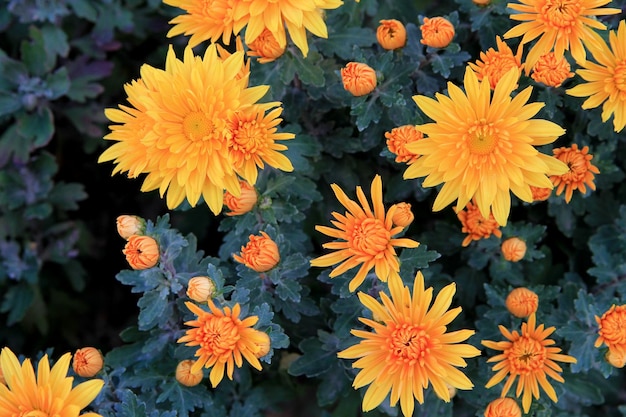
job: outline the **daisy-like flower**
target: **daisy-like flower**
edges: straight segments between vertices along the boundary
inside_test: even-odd
[[[380,175],[376,175],[371,185],[371,191],[372,209],[361,187],[357,186],[356,191],[358,203],[352,200],[335,184],[330,185],[339,201],[347,210],[344,215],[336,212],[331,213],[335,219],[330,221],[337,229],[325,226],[317,225],[316,230],[328,236],[343,240],[323,244],[324,248],[333,249],[333,252],[311,260],[311,265],[317,267],[326,267],[341,263],[330,272],[331,279],[359,265],[361,266],[349,285],[349,290],[354,291],[362,284],[370,270],[374,268],[377,278],[385,282],[392,273],[399,271],[400,266],[394,247],[416,248],[419,243],[411,239],[393,237],[403,231],[404,227],[394,225],[392,221],[396,207],[392,207],[386,214],[383,203],[382,182]]]
[[[268,86],[248,87],[248,73],[243,51],[219,54],[216,45],[210,45],[202,58],[194,55],[190,48],[185,49],[183,61],[178,59],[170,46],[164,71],[144,64],[141,69],[141,79],[125,86],[129,101],[135,108],[105,109],[105,115],[116,124],[110,127],[112,132],[104,138],[117,141],[100,156],[99,162],[114,160],[117,165],[113,172],[128,171],[130,178],[143,173],[147,174],[141,191],[159,190],[162,197],[167,191],[167,205],[171,210],[181,204],[185,198],[194,207],[202,196],[215,215],[222,210],[224,189],[236,196],[240,195],[239,175],[253,185],[256,180],[257,170],[266,164],[285,171],[294,170],[289,160],[278,152],[287,148],[274,142],[294,138],[293,134],[276,132],[281,110],[279,102],[256,103],[269,90]]]
[[[531,76],[535,81],[543,84],[549,87],[559,87],[565,80],[574,76],[574,73],[570,71],[570,65],[564,56],[558,59],[553,52],[549,52],[548,54],[542,55],[533,67],[533,71]]]
[[[67,376],[72,355],[68,352],[58,359],[51,369],[47,354],[39,361],[36,374],[29,358],[20,363],[16,356],[10,349],[5,347],[0,354],[0,366],[7,385],[0,384],[0,417],[31,416],[78,416],[81,410],[88,406],[96,397],[105,383],[99,379],[94,379],[84,382],[72,387],[73,378]],[[101,417],[100,414],[89,412],[79,415],[82,417]]]
[[[188,309],[196,315],[196,319],[184,323],[193,328],[186,331],[186,334],[177,340],[178,343],[184,343],[188,346],[198,346],[196,353],[197,359],[188,372],[195,375],[202,367],[211,368],[210,377],[211,383],[214,389],[223,378],[225,372],[231,381],[233,378],[234,366],[241,368],[244,359],[257,370],[263,370],[255,354],[259,351],[259,344],[264,343],[265,339],[259,336],[257,330],[252,327],[258,322],[258,316],[250,316],[242,320],[239,316],[241,311],[240,304],[235,304],[233,308],[225,307],[223,311],[215,306],[214,302],[209,299],[208,304],[210,311],[205,311],[192,302],[184,302]]]
[[[513,52],[506,42],[502,41],[500,37],[496,35],[497,52],[494,48],[490,48],[485,52],[480,52],[480,59],[473,63],[467,64],[476,72],[478,79],[482,81],[484,77],[488,77],[492,90],[496,86],[499,80],[510,70],[514,68],[522,69],[521,57],[523,50],[520,46],[517,52],[514,56]]]
[[[594,182],[594,173],[598,175],[599,171],[595,165],[591,164],[592,155],[588,154],[589,146],[584,146],[582,150],[578,148],[577,144],[574,144],[570,147],[562,147],[553,150],[554,155],[568,166],[568,171],[563,174],[549,177],[556,188],[556,196],[560,195],[565,189],[565,199],[568,204],[573,196],[573,191],[577,189],[584,194],[587,186],[592,190],[596,189]]]
[[[554,403],[558,401],[556,393],[547,378],[547,376],[563,384],[564,380],[559,373],[563,369],[555,362],[576,363],[576,358],[560,353],[562,349],[552,346],[556,343],[547,337],[555,331],[555,327],[544,328],[544,323],[536,327],[536,316],[532,312],[527,323],[522,323],[521,332],[516,331],[510,332],[503,326],[499,326],[501,332],[507,341],[494,342],[485,340],[480,343],[491,349],[503,352],[490,358],[487,362],[499,362],[491,368],[497,372],[486,384],[486,388],[491,388],[509,376],[503,387],[501,395],[505,397],[515,381],[519,377],[516,390],[516,397],[522,396],[522,404],[524,413],[528,413],[533,397],[539,399],[539,386]]]
[[[499,226],[491,212],[488,217],[484,217],[477,206],[471,202],[469,202],[464,210],[457,212],[457,217],[462,224],[462,232],[468,234],[464,239],[462,243],[462,247],[466,247],[474,240],[486,239],[493,235],[499,238],[502,236]]]
[[[491,211],[499,225],[506,225],[511,203],[510,191],[525,202],[533,202],[530,186],[553,188],[547,175],[559,175],[567,171],[567,166],[553,157],[541,153],[534,147],[551,143],[566,131],[551,121],[531,118],[543,107],[544,103],[527,103],[533,89],[529,86],[511,99],[511,93],[517,86],[520,70],[513,68],[503,76],[492,92],[488,81],[479,81],[474,71],[467,67],[464,80],[465,92],[452,83],[448,83],[448,96],[437,93],[434,100],[422,95],[413,97],[419,108],[435,122],[416,126],[427,137],[419,141],[405,145],[409,151],[422,155],[408,167],[404,174],[405,179],[427,176],[422,185],[429,188],[444,183],[434,202],[433,211],[439,211],[457,199],[456,209],[457,213],[474,199],[483,217],[488,219]]]
[[[580,84],[566,91],[567,94],[578,97],[588,97],[582,105],[583,109],[595,108],[603,103],[601,121],[605,122],[613,115],[613,124],[615,132],[620,132],[626,125],[626,46],[626,21],[621,19],[617,31],[609,31],[609,46],[603,40],[590,51],[596,63],[591,62],[579,63],[583,68],[576,71],[587,83]]]
[[[535,45],[531,47],[527,55],[525,64],[527,75],[540,57],[554,50],[556,57],[561,58],[566,50],[570,51],[575,60],[580,63],[584,63],[586,59],[586,52],[583,43],[588,47],[595,47],[602,39],[594,29],[605,30],[606,26],[595,17],[620,13],[621,9],[613,8],[600,8],[612,0],[519,0],[519,3],[508,3],[507,7],[518,12],[510,15],[511,20],[523,22],[507,31],[504,35],[505,39],[522,36],[521,44],[523,45],[539,37]]]
[[[469,391],[474,385],[457,367],[466,367],[465,359],[480,355],[480,351],[472,345],[461,343],[474,334],[473,330],[459,330],[447,333],[447,327],[462,311],[461,307],[449,309],[457,287],[453,282],[441,290],[432,304],[433,288],[425,289],[423,274],[417,272],[412,293],[395,273],[389,280],[390,297],[380,291],[381,302],[362,292],[358,293],[359,300],[379,321],[359,317],[361,322],[370,327],[372,331],[352,330],[352,334],[362,339],[359,343],[338,353],[338,358],[359,359],[352,366],[361,370],[352,384],[355,389],[369,385],[364,397],[362,407],[364,411],[372,410],[380,404],[390,392],[390,402],[393,407],[400,401],[401,409],[405,417],[413,416],[415,398],[422,405],[424,401],[424,390],[432,384],[435,394],[446,402],[450,401],[450,387]]]

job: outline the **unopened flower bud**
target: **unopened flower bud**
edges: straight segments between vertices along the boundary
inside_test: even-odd
[[[516,317],[521,318],[527,317],[531,314],[537,311],[539,298],[537,294],[525,287],[513,289],[506,298],[505,304],[509,312]]]
[[[421,43],[434,48],[445,48],[450,44],[455,34],[455,29],[451,22],[442,17],[429,18],[425,17],[420,28],[422,35]]]
[[[187,289],[186,293],[189,298],[197,302],[202,303],[206,301],[214,296],[216,290],[215,283],[209,277],[203,276],[196,276],[189,280]]]
[[[73,357],[72,367],[75,373],[81,377],[90,378],[96,375],[103,367],[103,357],[98,349],[91,347],[84,347],[76,351]]]
[[[515,400],[509,397],[505,397],[496,399],[489,403],[484,412],[484,417],[521,417],[521,410],[519,406]]]
[[[531,76],[535,81],[543,84],[549,87],[560,87],[565,80],[574,76],[574,73],[570,71],[570,66],[567,60],[563,55],[558,59],[554,52],[549,52],[549,53],[541,56],[533,67],[533,72]]]
[[[224,195],[224,203],[230,211],[225,215],[234,216],[242,215],[252,210],[257,203],[258,199],[258,195],[256,189],[247,182],[245,181],[240,181],[241,194],[237,197],[226,191]]]
[[[131,235],[128,240],[123,251],[130,266],[136,270],[141,270],[150,268],[156,265],[159,259],[159,248],[156,240],[151,237],[147,236]]]
[[[192,367],[196,361],[190,360],[183,360],[177,364],[175,373],[176,379],[179,383],[185,386],[190,387],[198,385],[203,379],[203,371],[201,367],[197,372],[193,373],[192,371]]]
[[[501,251],[504,258],[508,261],[517,262],[524,258],[527,249],[527,245],[523,240],[516,237],[512,237],[505,240],[501,245]]]
[[[349,62],[345,67],[341,69],[341,76],[344,88],[346,90],[355,96],[361,96],[369,94],[376,88],[377,82],[376,71],[366,64],[354,62]]]
[[[255,353],[256,358],[261,358],[269,353],[271,345],[271,341],[269,336],[267,333],[257,330],[257,336],[262,340],[255,341],[255,344],[259,347],[259,351]]]
[[[618,351],[617,349],[610,349],[610,347],[605,356],[606,361],[613,366],[617,368],[623,368],[626,364],[626,352],[622,351]]]
[[[286,45],[281,46],[277,41],[271,31],[270,32],[266,27],[257,38],[248,45],[249,49],[246,55],[253,57],[258,57],[258,62],[262,64],[271,62],[283,55],[286,49]]]
[[[394,205],[395,206],[395,210],[392,217],[392,221],[394,225],[402,227],[407,227],[411,224],[414,219],[414,216],[411,210],[411,204],[405,202],[401,202]]]
[[[138,216],[132,215],[122,215],[117,217],[116,221],[117,229],[119,235],[127,241],[131,235],[144,235],[146,223],[145,220]]]
[[[472,0],[475,5],[480,6],[484,6],[482,7],[489,5],[491,2],[491,0]]]
[[[530,186],[531,191],[532,193],[533,201],[544,201],[548,199],[552,193],[552,189],[550,188],[544,188],[540,187]]]
[[[387,50],[393,50],[401,48],[405,46],[407,37],[405,26],[399,21],[395,19],[391,19],[389,20],[381,20],[376,33],[377,40],[382,47]]]
[[[275,267],[280,260],[280,256],[278,248],[276,244],[266,233],[262,231],[260,236],[250,235],[249,237],[249,241],[246,245],[241,247],[241,255],[234,254],[233,258],[237,261],[258,272],[265,272]]]

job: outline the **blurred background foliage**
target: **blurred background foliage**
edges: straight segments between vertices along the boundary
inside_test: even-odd
[[[284,131],[297,133],[286,154],[294,165],[294,173],[263,170],[257,184],[261,201],[254,211],[238,217],[213,216],[206,206],[182,207],[169,213],[156,192],[140,193],[140,181],[110,175],[113,166],[95,162],[107,144],[102,139],[108,130],[103,110],[125,102],[123,84],[137,78],[144,63],[163,69],[167,46],[172,43],[179,54],[187,43],[183,36],[167,40],[168,21],[180,12],[155,0],[1,0],[0,5],[0,317],[0,344],[30,357],[54,347],[54,356],[90,344],[106,353],[106,385],[94,408],[109,416],[354,416],[360,413],[362,391],[350,388],[355,373],[349,362],[337,359],[336,352],[356,342],[349,332],[366,312],[346,286],[356,270],[330,280],[329,269],[310,269],[308,261],[321,253],[322,237],[313,226],[328,223],[331,211],[342,211],[328,184],[337,183],[352,197],[357,184],[367,188],[376,173],[383,177],[385,205],[402,201],[411,202],[416,219],[404,234],[422,243],[420,247],[401,251],[402,276],[408,284],[419,268],[436,291],[451,281],[458,283],[454,304],[464,308],[453,327],[478,330],[469,342],[480,348],[480,339],[500,340],[498,323],[512,330],[522,322],[508,313],[503,302],[510,289],[524,285],[540,295],[538,320],[556,328],[556,343],[579,361],[564,371],[565,384],[554,384],[560,401],[554,405],[544,396],[532,406],[534,416],[626,416],[626,375],[604,361],[605,350],[593,347],[598,331],[593,317],[626,300],[626,247],[625,132],[615,134],[610,123],[601,123],[600,110],[583,111],[580,99],[565,95],[564,89],[581,81],[577,76],[560,88],[548,88],[522,76],[519,87],[534,86],[532,100],[547,103],[538,116],[563,125],[567,131],[553,146],[588,145],[598,170],[596,192],[577,193],[568,205],[561,196],[534,204],[515,202],[501,240],[493,236],[462,248],[463,232],[452,208],[431,213],[434,190],[421,188],[421,180],[402,180],[404,166],[386,149],[384,133],[397,126],[427,121],[410,97],[444,92],[448,81],[460,84],[468,61],[474,61],[513,25],[503,0],[479,8],[471,0],[407,1],[346,0],[342,7],[326,12],[329,39],[309,38],[310,51],[306,59],[293,45],[275,62],[262,65],[253,60],[250,85],[270,84],[267,100],[283,101]],[[260,373],[246,366],[235,371],[235,382],[224,380],[215,390],[207,382],[189,389],[173,378],[176,362],[193,356],[193,350],[176,344],[190,315],[183,306],[185,285],[191,276],[209,274],[230,302],[239,302],[270,331],[273,349]],[[492,374],[485,352],[465,369],[476,389],[460,393],[447,405],[429,392],[425,405],[416,407],[415,416],[478,416],[499,391],[483,389]],[[115,217],[133,213],[150,220],[147,233],[157,239],[168,260],[146,271],[131,271],[121,253],[124,243],[115,230]],[[268,232],[279,245],[282,261],[261,286],[258,275],[231,258],[259,229]],[[339,71],[348,61],[365,62],[376,70],[380,81],[373,94],[354,98],[343,87]],[[445,15],[457,29],[453,43],[440,51],[420,44],[420,19]],[[384,51],[376,42],[375,30],[380,19],[400,19],[407,27],[408,43],[401,51]],[[500,241],[513,235],[527,241],[527,256],[519,263],[505,262],[500,253]],[[386,402],[368,416],[398,415]],[[375,294],[383,287],[369,278],[362,289]],[[601,19],[613,30],[625,13]],[[610,6],[626,9],[625,0],[616,0]]]

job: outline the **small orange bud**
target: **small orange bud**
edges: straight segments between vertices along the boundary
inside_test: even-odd
[[[618,352],[626,356],[626,326],[626,304],[620,305],[613,304],[601,317],[595,317],[597,323],[599,327],[598,332],[598,337],[594,345],[596,347],[600,347],[603,343],[607,345],[610,351]]]
[[[366,64],[354,62],[349,62],[345,67],[341,69],[341,75],[344,88],[346,90],[355,96],[361,96],[366,95],[373,91],[376,87],[377,83],[376,71]]]
[[[392,221],[394,225],[402,227],[406,227],[410,225],[414,219],[414,216],[411,210],[411,204],[405,202],[401,202],[394,205],[395,206],[395,210],[392,217]]]
[[[197,302],[201,303],[206,301],[214,296],[216,290],[215,283],[209,277],[203,276],[199,276],[189,279],[188,285],[186,293],[189,298]]]
[[[376,32],[376,36],[379,43],[385,50],[393,50],[401,48],[405,46],[407,36],[405,26],[399,21],[395,19],[391,19],[389,20],[381,20]]]
[[[394,128],[389,132],[385,132],[386,143],[390,152],[396,155],[395,162],[401,163],[403,162],[410,164],[417,160],[420,155],[414,153],[407,149],[406,145],[411,144],[423,139],[423,133],[417,129],[416,125],[404,125],[399,127]]]
[[[531,314],[537,312],[538,302],[538,295],[532,291],[524,287],[520,287],[511,291],[507,297],[506,296],[505,304],[509,312],[516,317],[521,318],[527,317]]]
[[[525,255],[527,249],[527,245],[523,240],[516,237],[512,237],[505,240],[501,245],[501,251],[504,257],[507,261],[516,262],[520,261]]]
[[[123,251],[130,266],[136,270],[141,270],[150,268],[156,265],[159,259],[159,248],[156,240],[151,237],[147,236],[131,235],[128,240]]]
[[[233,258],[237,261],[258,272],[265,272],[276,266],[280,260],[280,256],[278,248],[276,244],[265,232],[261,231],[261,236],[250,235],[248,244],[241,247],[241,255],[233,254]]]
[[[225,215],[232,216],[242,215],[252,210],[257,203],[258,199],[258,195],[256,189],[247,182],[245,181],[240,181],[240,186],[241,192],[238,198],[234,196],[230,192],[226,191],[224,195],[224,203],[230,211]]]
[[[257,336],[258,336],[263,340],[261,341],[255,341],[255,344],[259,347],[259,351],[254,354],[257,358],[260,358],[268,354],[270,350],[271,342],[269,335],[267,333],[257,330]]]
[[[177,381],[181,384],[188,387],[196,386],[202,381],[203,377],[203,372],[202,367],[195,373],[192,372],[192,367],[196,361],[190,360],[184,360],[179,362],[176,368],[175,375]]]
[[[617,368],[623,368],[626,364],[626,352],[615,349],[610,349],[610,347],[605,356],[606,361],[613,366]]]
[[[281,46],[277,41],[272,32],[265,28],[257,38],[248,45],[249,49],[246,55],[253,57],[258,57],[258,62],[262,64],[271,62],[283,55],[286,48],[286,45]]]
[[[138,216],[132,215],[122,215],[117,217],[116,221],[117,229],[119,235],[127,241],[131,235],[142,235],[145,231],[145,220]]]
[[[429,18],[425,17],[423,23],[420,27],[422,35],[421,43],[434,48],[445,48],[450,44],[455,34],[454,26],[446,19],[442,17]]]
[[[476,4],[478,6],[486,6],[490,4],[491,2],[491,0],[472,0],[474,4]]]
[[[535,81],[550,87],[559,87],[565,80],[574,76],[574,73],[570,71],[570,65],[564,56],[557,58],[553,51],[548,53],[549,54],[542,55],[533,67],[533,72],[531,76]]]
[[[544,188],[532,186],[530,186],[530,187],[532,193],[533,201],[544,201],[548,199],[552,193],[552,189],[550,188]]]
[[[76,351],[74,355],[72,364],[74,372],[81,377],[90,378],[96,375],[103,367],[103,356],[98,349],[91,347],[85,347]]]
[[[484,412],[484,417],[521,417],[521,410],[519,406],[515,400],[509,397],[505,397],[496,399],[489,403]]]

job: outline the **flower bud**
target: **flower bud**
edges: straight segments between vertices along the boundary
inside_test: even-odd
[[[257,272],[265,272],[275,267],[280,260],[279,250],[276,244],[265,232],[261,231],[260,236],[250,235],[249,237],[249,241],[246,245],[241,247],[241,255],[233,254],[233,258],[238,262],[243,264]]]
[[[98,349],[91,347],[84,347],[76,351],[73,358],[72,366],[75,373],[81,377],[90,378],[96,375],[103,367],[103,356]]]
[[[626,351],[619,351],[616,349],[610,349],[610,347],[605,356],[606,361],[613,366],[617,368],[623,368],[626,364]]]
[[[216,291],[215,283],[209,277],[203,276],[196,276],[189,280],[187,289],[186,293],[189,298],[197,302],[202,303],[213,297]]]
[[[123,251],[130,266],[136,270],[141,270],[150,268],[156,265],[159,259],[159,248],[156,240],[151,237],[147,236],[131,235],[128,240]]]
[[[455,397],[457,393],[457,389],[453,386],[447,383],[446,382],[446,387],[448,391],[450,398],[451,399]]]
[[[196,361],[190,360],[184,360],[179,362],[176,368],[175,375],[177,381],[181,384],[188,387],[192,387],[198,385],[202,381],[203,377],[203,371],[202,367],[196,372],[192,374],[192,367]]]
[[[255,341],[255,344],[259,347],[259,351],[254,354],[257,358],[260,358],[268,354],[270,350],[271,345],[271,341],[269,336],[267,333],[260,331],[257,330],[257,336],[259,336],[262,341]]]
[[[407,227],[411,224],[414,219],[414,216],[411,210],[411,204],[405,202],[401,202],[394,205],[395,211],[393,212],[392,221],[394,225],[402,227]]]
[[[286,49],[286,45],[281,46],[277,41],[271,31],[270,32],[266,27],[257,38],[248,45],[249,49],[246,55],[253,57],[258,57],[258,62],[262,64],[271,62],[283,55]]]
[[[425,17],[422,25],[420,28],[422,35],[421,43],[434,48],[445,48],[450,44],[455,34],[454,26],[446,19],[442,17],[429,18]]]
[[[491,0],[472,0],[475,5],[480,6],[484,6],[482,7],[489,5],[491,2]]]
[[[509,397],[505,397],[496,399],[489,403],[484,412],[484,417],[521,417],[521,410],[519,406],[515,400]]]
[[[349,62],[345,67],[341,69],[341,75],[344,88],[346,90],[355,96],[361,96],[369,94],[376,88],[377,82],[376,71],[366,64],[354,62]]]
[[[376,33],[377,40],[382,47],[387,50],[393,50],[401,48],[405,46],[407,37],[405,26],[399,21],[395,19],[391,19],[389,20],[381,20]]]
[[[507,261],[516,262],[520,261],[525,255],[527,249],[527,245],[523,240],[516,237],[512,237],[505,240],[501,245],[501,251],[504,257]]]
[[[533,72],[531,76],[535,81],[543,84],[549,87],[559,87],[565,80],[574,76],[574,73],[570,71],[570,66],[567,60],[564,56],[557,58],[553,51],[541,56],[533,67]]]
[[[138,216],[132,215],[122,215],[117,217],[116,221],[117,229],[119,235],[127,241],[131,235],[144,235],[146,223],[145,220]]]
[[[416,125],[404,125],[399,127],[394,128],[389,132],[385,132],[386,143],[390,152],[396,155],[395,162],[412,164],[420,155],[414,153],[407,149],[407,145],[411,144],[423,139],[423,133],[417,129]]]
[[[521,318],[527,317],[531,314],[537,312],[538,302],[538,295],[532,291],[524,287],[513,289],[506,298],[505,304],[509,312],[516,317]]]
[[[224,203],[230,211],[225,215],[234,216],[242,215],[252,210],[257,203],[258,199],[258,195],[256,189],[247,182],[245,181],[240,181],[240,186],[241,192],[238,198],[234,196],[230,192],[226,191],[224,195]]]
[[[550,188],[544,188],[532,186],[530,186],[530,187],[532,193],[533,201],[544,201],[548,199],[552,193],[552,189]]]

